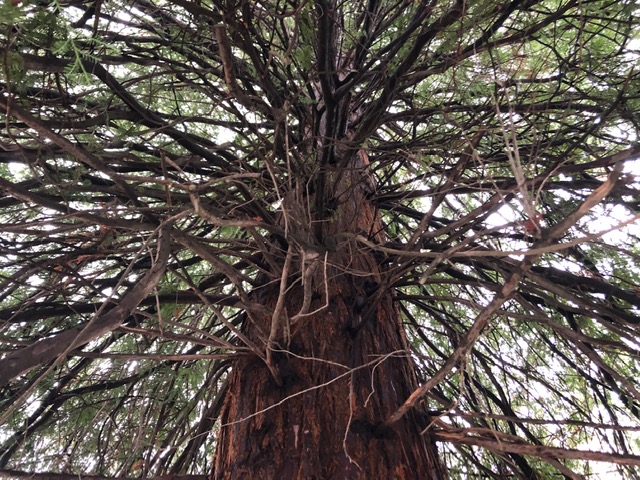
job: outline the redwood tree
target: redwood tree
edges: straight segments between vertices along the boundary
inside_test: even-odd
[[[640,458],[639,328],[640,310],[638,143],[640,88],[638,23],[633,2],[591,0],[433,1],[159,0],[7,1],[0,6],[1,78],[0,203],[0,477],[58,478],[303,479],[581,478],[586,475],[636,479]]]

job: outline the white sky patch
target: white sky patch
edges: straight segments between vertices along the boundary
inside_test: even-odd
[[[37,286],[41,285],[45,283],[43,279],[36,275],[33,275],[27,278],[27,285],[32,286]]]
[[[102,289],[101,292],[106,298],[110,298],[116,293],[113,288],[109,287]]]
[[[233,131],[227,128],[223,127],[218,127],[217,132],[217,142],[221,144],[227,143],[233,141],[236,137],[236,133]]]
[[[8,167],[9,171],[15,180],[18,181],[24,180],[30,178],[24,165],[25,164],[14,162],[9,162]]]
[[[591,233],[595,233],[611,229],[629,219],[629,211],[620,205],[617,205],[611,208],[597,208],[602,211],[597,213],[597,222],[588,221],[585,226]],[[601,236],[601,240],[605,243],[610,244],[618,244],[622,242],[627,243],[631,241],[629,234],[636,235],[640,235],[640,229],[639,222],[637,221],[625,228],[616,229]]]
[[[497,211],[489,215],[486,220],[486,225],[491,228],[498,228],[504,226],[522,219],[521,217],[517,216],[513,208],[510,204],[506,204],[501,206]]]
[[[634,183],[640,183],[640,157],[630,160],[626,161],[624,165],[623,172],[631,174],[635,176],[635,180]]]

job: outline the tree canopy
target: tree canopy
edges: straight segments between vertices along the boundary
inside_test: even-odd
[[[389,291],[402,318],[410,353],[420,386],[384,422],[391,425],[413,408],[425,409],[432,417],[424,431],[437,441],[450,478],[578,478],[582,475],[636,478],[640,459],[640,270],[639,197],[640,59],[637,8],[631,0],[440,0],[299,1],[295,0],[53,0],[5,1],[0,7],[0,111],[3,115],[0,148],[0,476],[17,477],[33,473],[123,477],[210,474],[230,368],[241,358],[268,359],[274,336],[267,331],[257,343],[241,326],[255,316],[267,315],[279,329],[277,310],[291,301],[287,280],[304,284],[306,259],[313,258],[320,273],[336,250],[367,251],[381,264],[379,289],[353,301],[365,313],[380,291]],[[336,177],[358,183],[383,225],[321,238],[313,233],[336,215],[338,198],[323,194]],[[277,304],[273,309],[257,302],[253,293],[267,284],[276,285]],[[322,288],[302,300],[301,317],[323,307]],[[350,156],[360,160],[361,176],[340,159]]]

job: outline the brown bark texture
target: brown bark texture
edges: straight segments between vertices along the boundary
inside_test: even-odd
[[[393,304],[391,289],[381,283],[379,259],[355,243],[353,235],[365,235],[377,243],[383,240],[380,219],[366,195],[371,186],[365,152],[354,154],[349,168],[328,176],[327,189],[335,200],[333,213],[321,227],[322,235],[335,239],[330,248],[311,261],[300,254],[291,271],[285,305],[289,333],[280,336],[271,356],[272,371],[261,358],[246,358],[238,361],[230,375],[228,395],[221,416],[221,427],[212,479],[445,479],[434,442],[420,432],[428,425],[429,417],[413,410],[390,429],[378,426],[409,396],[416,383],[399,313]],[[264,345],[273,320],[266,314],[262,319],[248,318],[244,326],[245,334],[258,344]],[[257,293],[258,301],[273,311],[278,295],[278,282],[272,282]],[[314,297],[308,312],[320,311],[307,316],[298,316],[305,294],[311,288]]]

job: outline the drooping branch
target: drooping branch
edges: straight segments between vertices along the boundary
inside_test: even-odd
[[[87,343],[120,326],[125,318],[129,316],[140,303],[144,299],[156,288],[166,269],[171,249],[170,223],[159,227],[157,252],[151,268],[129,292],[123,296],[116,306],[106,312],[99,312],[86,324],[80,325],[16,351],[5,356],[0,362],[0,386],[7,385],[10,380],[29,371],[38,365],[46,365],[51,361],[62,356],[76,348]]]
[[[436,439],[450,443],[482,447],[497,453],[513,453],[546,459],[551,458],[569,460],[581,460],[606,462],[637,467],[640,466],[640,455],[624,454],[613,452],[601,452],[536,445],[532,445],[522,441],[519,437],[502,433],[494,430],[474,428],[464,429],[456,429],[448,427],[443,429],[434,429],[433,434]]]

